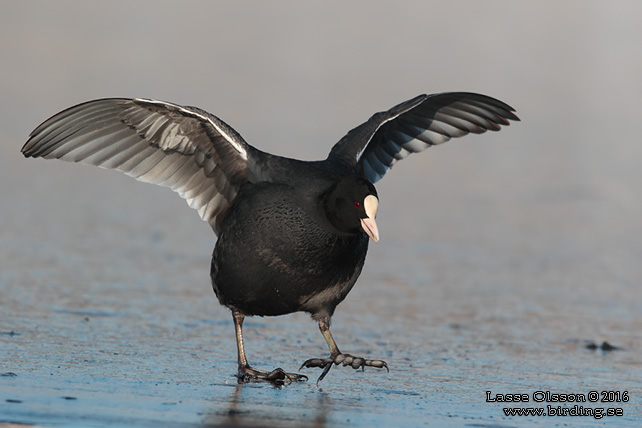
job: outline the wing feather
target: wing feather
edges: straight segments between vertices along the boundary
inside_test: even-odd
[[[333,147],[327,159],[348,165],[358,174],[374,183],[383,177],[388,170],[398,161],[406,157],[411,153],[418,153],[433,145],[441,144],[451,139],[463,136],[470,133],[482,133],[488,130],[496,131],[514,121],[519,121],[512,107],[496,99],[481,94],[459,92],[430,95],[421,95],[398,105],[387,111],[375,114],[365,123],[352,130]]]
[[[22,151],[26,157],[53,158],[118,170],[141,181],[168,187],[175,191],[197,210],[202,218],[210,223],[217,234],[220,229],[220,214],[226,212],[242,184],[248,181],[248,159],[252,159],[256,150],[250,146],[230,127],[217,117],[194,107],[185,107],[156,100],[113,98],[90,101],[70,108],[61,112],[44,122],[32,132]]]

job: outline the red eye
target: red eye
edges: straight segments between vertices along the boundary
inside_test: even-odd
[[[360,203],[358,202],[356,202],[354,203],[355,207],[359,208],[360,207]]]

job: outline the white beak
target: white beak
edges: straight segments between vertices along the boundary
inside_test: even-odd
[[[375,219],[378,207],[378,199],[373,195],[368,195],[364,201],[364,207],[367,217],[360,220],[363,229],[372,240],[376,243],[379,241],[379,234],[377,225]]]

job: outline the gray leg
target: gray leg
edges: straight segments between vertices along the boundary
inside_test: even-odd
[[[279,367],[270,372],[254,369],[248,363],[245,352],[242,331],[242,327],[245,316],[242,313],[232,310],[235,327],[237,344],[238,358],[238,371],[237,376],[240,383],[246,383],[253,380],[264,380],[279,384],[290,383],[293,381],[304,381],[308,379],[306,376],[293,373],[288,373]]]
[[[243,340],[242,327],[245,316],[237,311],[233,311],[233,317],[235,326],[237,346],[238,356],[238,362],[239,370],[243,367],[249,367],[245,353]]]
[[[387,363],[381,360],[368,360],[363,358],[341,353],[329,329],[330,323],[330,317],[324,317],[318,320],[319,328],[325,339],[331,353],[330,357],[321,359],[317,358],[309,359],[303,363],[300,369],[305,368],[316,367],[323,368],[322,373],[318,379],[317,384],[326,376],[333,364],[336,365],[350,366],[355,369],[361,368],[365,369],[366,366],[378,368],[384,368],[389,371]]]

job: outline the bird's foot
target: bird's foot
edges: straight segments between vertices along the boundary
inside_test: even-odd
[[[239,367],[237,376],[239,383],[247,383],[253,381],[268,381],[276,385],[282,385],[291,383],[297,381],[307,381],[308,377],[304,375],[293,373],[288,373],[279,367],[270,372],[259,370],[248,366],[246,367]]]
[[[361,368],[365,371],[365,367],[385,368],[389,372],[388,366],[386,362],[381,360],[370,360],[348,354],[337,353],[336,355],[331,355],[330,357],[321,359],[317,358],[309,359],[303,363],[299,369],[317,367],[323,369],[322,373],[317,380],[317,384],[326,376],[333,364],[336,365],[342,364],[344,366],[351,366],[354,370]]]

